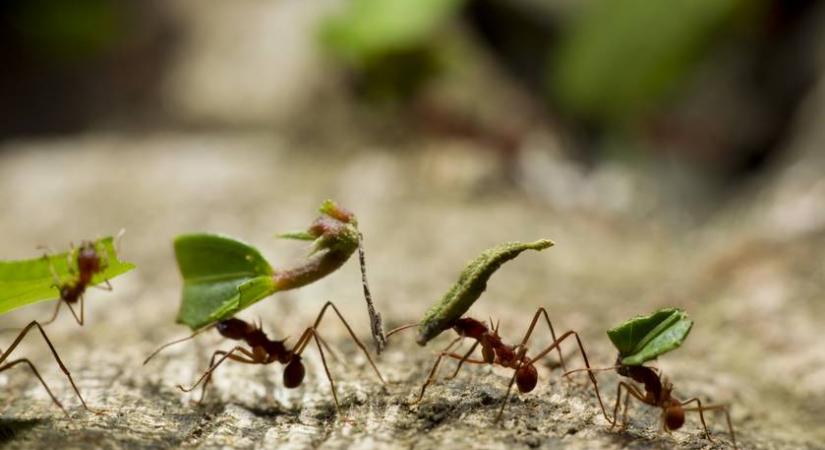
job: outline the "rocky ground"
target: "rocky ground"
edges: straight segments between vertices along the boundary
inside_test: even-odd
[[[398,335],[377,362],[389,383],[382,387],[341,326],[330,319],[322,328],[340,355],[329,362],[343,402],[338,416],[317,353],[310,347],[307,379],[301,388],[288,392],[281,384],[281,368],[225,364],[202,407],[174,386],[194,382],[212,350],[232,345],[211,334],[172,348],[145,367],[140,362],[158,345],[188,332],[174,323],[181,288],[170,245],[175,234],[200,230],[225,232],[257,245],[277,268],[303,256],[306,246],[272,239],[275,232],[305,227],[321,200],[332,197],[358,214],[366,240],[368,272],[375,300],[390,327],[414,321],[448,288],[468,260],[487,247],[506,240],[554,239],[558,245],[542,253],[527,253],[498,272],[470,315],[501,319],[501,333],[509,343],[519,340],[537,307],[548,307],[556,328],[579,330],[594,365],[608,366],[615,356],[603,330],[627,318],[663,306],[683,306],[697,322],[683,347],[657,362],[673,381],[680,396],[730,403],[740,449],[825,448],[825,339],[821,332],[825,309],[823,183],[820,179],[821,158],[803,148],[755,187],[697,218],[671,205],[657,190],[659,181],[611,166],[586,175],[542,152],[525,152],[519,161],[523,176],[515,187],[500,176],[495,157],[460,142],[420,142],[415,152],[395,151],[373,144],[347,144],[344,151],[302,147],[271,133],[96,134],[51,140],[25,140],[5,143],[0,154],[0,246],[4,259],[36,257],[38,244],[62,249],[70,242],[126,230],[121,252],[139,268],[113,281],[114,292],[90,292],[87,299],[87,325],[80,329],[67,314],[47,329],[90,405],[102,414],[84,413],[38,337],[32,334],[16,352],[32,358],[72,415],[66,419],[31,375],[22,369],[0,373],[0,445],[10,449],[59,448],[445,448],[730,448],[730,439],[721,416],[708,417],[715,441],[705,440],[697,417],[690,416],[683,430],[668,434],[659,431],[658,411],[634,405],[627,431],[610,431],[585,380],[563,381],[552,357],[542,366],[537,390],[514,398],[501,424],[492,423],[511,372],[469,366],[454,380],[437,382],[419,405],[410,404],[445,336],[420,349],[410,333]],[[240,314],[250,320],[260,317],[271,337],[298,336],[327,300],[335,301],[365,340],[369,335],[357,265],[352,261],[334,275],[308,288],[275,296]],[[2,328],[47,318],[54,304],[42,303],[3,316]],[[598,375],[604,397],[612,404],[617,378],[609,372]],[[572,345],[564,348],[571,365],[581,365]],[[531,342],[534,349],[550,340],[542,330]]]

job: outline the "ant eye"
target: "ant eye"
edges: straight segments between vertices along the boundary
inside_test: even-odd
[[[284,386],[288,388],[297,388],[302,382],[305,375],[305,369],[300,357],[296,356],[287,365],[283,374],[283,378]]]
[[[537,383],[537,369],[531,364],[527,364],[518,369],[516,377],[516,381],[519,391],[523,393],[531,392],[535,387]]]

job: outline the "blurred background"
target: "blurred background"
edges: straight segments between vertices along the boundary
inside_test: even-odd
[[[169,242],[176,233],[204,230],[230,233],[257,244],[276,266],[300,258],[306,249],[272,241],[272,233],[308,225],[320,200],[332,197],[355,212],[366,237],[368,269],[378,303],[390,326],[414,320],[447,289],[468,259],[497,242],[550,237],[558,246],[539,255],[525,255],[494,277],[488,294],[472,310],[477,317],[501,316],[503,334],[515,340],[538,305],[550,306],[563,326],[580,330],[599,361],[609,364],[614,356],[601,330],[659,306],[683,306],[698,320],[692,336],[666,367],[691,393],[736,404],[734,419],[753,448],[815,448],[825,437],[815,421],[825,413],[825,340],[820,333],[825,313],[825,176],[825,4],[814,0],[586,0],[234,0],[4,0],[0,5],[0,240],[4,259],[34,257],[37,244],[63,249],[68,243],[127,229],[123,251],[140,269],[115,282],[115,294],[93,293],[90,324],[81,332],[70,320],[54,325],[59,337],[85,343],[73,356],[89,380],[120,378],[103,368],[130,365],[160,342],[185,332],[173,324],[180,289]],[[284,336],[287,313],[309,322],[326,298],[343,302],[356,324],[366,331],[357,267],[350,263],[339,276],[255,307]],[[192,377],[211,347],[202,346],[199,356],[181,349],[181,360],[151,375],[153,383],[169,387]],[[52,311],[48,303],[3,316],[3,322],[23,323]],[[21,375],[14,383],[50,408],[35,382]],[[434,435],[410,434],[410,439],[462,439],[447,426]],[[30,414],[21,402],[0,404],[5,415]],[[230,381],[217,381],[221,391],[256,397]],[[398,376],[414,384],[423,376],[420,367]],[[128,396],[134,386],[124,382],[118,395]],[[693,428],[682,440],[702,440]],[[506,435],[492,435],[489,442],[506,442]],[[136,374],[131,382],[141,385],[147,374]]]

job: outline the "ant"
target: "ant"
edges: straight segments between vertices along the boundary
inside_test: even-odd
[[[105,259],[98,253],[95,243],[91,241],[83,241],[76,252],[76,270],[70,258],[76,251],[72,248],[68,255],[69,260],[68,269],[75,277],[66,281],[61,281],[53,266],[49,266],[54,280],[53,286],[59,290],[60,298],[50,319],[41,324],[48,325],[56,320],[62,304],[65,303],[80,326],[84,326],[84,295],[88,286],[96,287],[103,290],[112,291],[112,287],[108,280],[104,280],[106,287],[91,285],[92,279],[95,275],[104,271],[107,266]],[[72,305],[79,303],[80,312],[79,317]],[[44,254],[43,258],[48,259],[48,254]]]
[[[621,400],[622,388],[625,392],[624,406],[620,430],[625,429],[627,424],[627,412],[631,396],[644,404],[661,409],[662,429],[667,432],[681,428],[685,421],[685,412],[698,412],[707,439],[713,443],[704,416],[705,411],[719,410],[725,414],[727,424],[734,448],[737,449],[736,439],[729,413],[729,405],[721,404],[703,405],[700,399],[695,397],[682,401],[672,395],[673,389],[673,384],[659,373],[658,369],[641,365],[623,365],[619,357],[615,366],[602,369],[579,369],[564,373],[565,376],[580,371],[588,371],[592,377],[592,372],[613,369],[621,376],[629,378],[636,382],[644,385],[644,394],[636,385],[622,381],[618,383],[616,400],[613,412],[614,419],[611,423],[611,429],[618,424],[617,415]],[[691,403],[696,403],[695,407],[685,407]]]
[[[199,385],[203,386],[198,404],[202,402],[214,371],[227,359],[247,364],[259,364],[266,365],[276,362],[285,365],[283,376],[284,386],[291,389],[300,386],[303,382],[305,370],[301,355],[311,340],[315,340],[327,378],[329,381],[337,412],[341,412],[334,381],[328,368],[323,347],[332,352],[317,330],[327,309],[331,307],[346,328],[353,340],[364,354],[382,384],[387,384],[364,346],[333,302],[325,302],[313,325],[306,329],[290,350],[285,344],[286,340],[270,340],[262,330],[261,324],[252,324],[237,318],[226,319],[197,331],[188,337],[165,344],[152,353],[144,362],[145,364],[166,347],[192,338],[198,334],[213,327],[224,337],[232,340],[243,341],[249,348],[238,345],[228,351],[216,350],[211,357],[209,367],[193,385],[187,388],[181,385],[176,386],[183,392],[191,392]]]
[[[36,321],[33,321],[24,327],[20,332],[7,350],[4,353],[0,348],[0,372],[6,371],[19,364],[24,364],[28,366],[47,392],[53,401],[63,412],[68,417],[70,417],[66,410],[50,389],[36,368],[29,359],[23,358],[7,361],[11,353],[28,333],[28,332],[36,327],[40,332],[44,339],[62,372],[66,375],[75,393],[79,399],[82,405],[87,411],[91,411],[79,391],[69,371],[63,363],[51,341],[46,334],[41,324]]]
[[[492,330],[482,322],[468,317],[459,318],[453,322],[452,329],[459,335],[440,352],[414,404],[422,400],[428,386],[436,380],[439,365],[444,357],[455,359],[459,361],[452,375],[446,379],[454,379],[464,363],[484,365],[497,365],[514,370],[505,398],[494,421],[500,421],[509,399],[514,382],[521,393],[531,392],[537,384],[538,375],[535,363],[554,350],[558,351],[561,367],[566,368],[559,344],[570,336],[574,336],[587,368],[590,368],[589,362],[578,333],[571,330],[564,333],[558,339],[546,309],[541,306],[536,312],[521,342],[514,346],[503,343],[498,333],[498,322],[494,327],[491,319],[490,324]],[[527,343],[541,317],[545,319],[554,342],[532,357],[527,356],[528,348]],[[450,351],[465,338],[470,338],[476,340],[468,351],[462,356]],[[596,379],[591,375],[591,380],[603,414],[610,422],[603,404]],[[482,360],[470,359],[471,355],[480,344],[482,351]],[[394,329],[387,334],[388,338],[392,334],[419,324],[411,324]]]

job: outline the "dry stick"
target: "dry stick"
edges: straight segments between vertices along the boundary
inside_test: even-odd
[[[359,231],[358,250],[362,281],[362,285],[366,303],[370,319],[371,332],[376,345],[376,352],[380,355],[387,343],[387,337],[384,333],[383,322],[380,314],[375,310],[372,299],[367,280],[366,271],[365,254],[363,246],[363,236]]]

